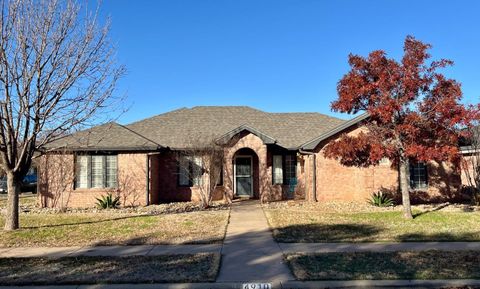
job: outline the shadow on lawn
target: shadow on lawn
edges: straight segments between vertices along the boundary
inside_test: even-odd
[[[91,224],[97,224],[120,220],[141,218],[145,217],[149,217],[167,215],[171,215],[189,213],[210,211],[227,210],[228,208],[227,206],[220,208],[215,208],[203,210],[197,209],[191,210],[169,211],[162,211],[150,213],[132,213],[128,215],[121,216],[115,217],[108,217],[104,219],[99,219],[89,220],[74,222],[69,222],[54,224],[35,226],[26,226],[21,229],[29,229],[50,228],[67,226],[71,226]],[[79,213],[79,217],[83,215],[83,213]],[[98,213],[101,214],[105,212],[99,211]],[[58,213],[57,216],[64,213]],[[70,216],[67,213],[66,216]]]
[[[327,225],[321,224],[304,224],[302,225],[293,225],[280,228],[274,230],[273,235],[277,242],[288,243],[300,243],[357,242],[411,242],[462,241],[480,241],[478,232],[458,232],[454,233],[444,232],[430,234],[420,233],[408,233],[397,235],[382,234],[389,229],[378,226],[359,224],[331,224]]]
[[[58,227],[73,226],[82,225],[93,224],[97,224],[104,223],[112,221],[116,221],[121,220],[138,218],[154,216],[159,215],[157,214],[147,214],[143,215],[136,215],[117,217],[108,218],[104,219],[100,219],[88,221],[83,221],[68,223],[51,224],[47,225],[33,226],[27,226],[21,228],[23,229],[30,229],[51,228]]]
[[[417,233],[413,233],[403,234],[395,237],[393,241],[402,242],[459,242],[468,242],[479,241],[479,237],[478,234],[472,233],[454,233],[456,234],[442,232],[442,233],[429,234]]]
[[[327,225],[315,224],[304,224],[302,225],[293,225],[274,230],[274,237],[279,242],[291,243],[300,242],[308,243],[311,242],[343,242],[367,240],[372,237],[381,232],[383,229],[376,226],[360,224],[331,224]]]
[[[424,215],[432,212],[439,211],[449,206],[451,204],[447,203],[446,204],[442,204],[438,206],[437,206],[432,209],[427,210],[416,213],[413,214],[413,218],[416,218],[422,215]]]
[[[325,253],[313,255],[299,254],[293,254],[287,257],[288,262],[296,277],[301,280],[337,280],[360,279],[403,279],[407,280],[418,279],[471,279],[478,278],[480,255],[478,251],[465,251],[457,252],[428,250],[430,251],[410,252],[345,252]]]

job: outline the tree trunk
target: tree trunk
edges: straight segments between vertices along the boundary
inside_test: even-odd
[[[7,207],[5,219],[5,225],[4,230],[8,231],[15,230],[19,228],[19,197],[21,182],[13,173],[7,173],[7,188],[8,192],[7,203]]]
[[[408,219],[413,219],[411,208],[409,191],[408,170],[408,160],[404,159],[401,159],[399,165],[399,175],[400,189],[402,196],[402,203],[404,211],[404,217]]]

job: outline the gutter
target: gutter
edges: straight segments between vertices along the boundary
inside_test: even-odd
[[[304,151],[304,150],[300,148],[299,151],[299,153],[307,155],[312,155],[313,157],[313,176],[312,180],[313,186],[312,192],[313,190],[313,198],[315,202],[318,202],[316,192],[316,154],[312,152]]]

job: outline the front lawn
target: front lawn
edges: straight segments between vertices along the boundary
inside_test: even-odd
[[[285,257],[296,279],[301,280],[354,280],[403,279],[407,280],[418,279],[480,279],[480,251],[431,251],[411,252],[407,251],[399,252],[355,252],[304,254],[289,254]]]
[[[19,199],[19,204],[20,208],[26,208],[24,209],[36,207],[38,199],[36,194],[32,194],[28,193],[30,194],[20,194]],[[7,194],[0,194],[0,209],[2,209],[6,208],[7,202]]]
[[[213,282],[216,278],[220,262],[220,254],[200,253],[198,254],[170,255],[152,256],[104,257],[64,257],[56,259],[40,258],[0,258],[0,285],[31,285],[54,284],[81,284],[104,283],[148,283],[171,282]]]
[[[80,246],[113,245],[166,244],[197,243],[218,243],[223,240],[228,220],[229,208],[215,208],[211,210],[183,212],[169,212],[169,205],[163,205],[158,207],[165,208],[166,212],[142,213],[125,210],[109,210],[94,212],[42,213],[24,213],[20,214],[21,229],[11,232],[1,232],[0,237],[0,247],[43,246]],[[4,221],[4,216],[0,216],[0,226],[3,227]]]
[[[416,217],[412,220],[404,219],[400,208],[386,209],[370,209],[364,206],[356,209],[350,205],[335,204],[336,208],[332,209],[320,204],[304,204],[300,203],[291,206],[282,204],[265,205],[264,209],[275,238],[279,242],[356,242],[441,241],[480,241],[480,211],[465,211],[460,208],[452,209],[447,206],[434,208],[414,207],[414,213]]]

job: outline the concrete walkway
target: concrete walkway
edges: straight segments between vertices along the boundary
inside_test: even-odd
[[[222,250],[222,262],[217,282],[236,282],[247,281],[274,282],[292,280],[294,279],[285,263],[283,263],[283,254],[278,244],[274,240],[259,201],[244,201],[242,202],[234,203],[231,209],[230,222],[227,228],[226,236]]]
[[[337,252],[363,252],[367,251],[374,252],[399,251],[412,251],[435,250],[450,251],[473,250],[480,251],[480,242],[422,242],[382,243],[378,242],[376,243],[279,243],[281,250],[285,253],[303,252],[308,253]]]
[[[22,247],[14,248],[0,248],[0,258],[13,257],[44,257],[55,258],[67,256],[120,256],[139,255],[150,256],[170,254],[183,254],[206,253],[220,253],[222,246],[221,244],[202,244],[198,245],[149,245],[127,246],[106,246],[84,247],[30,247],[26,248]]]

